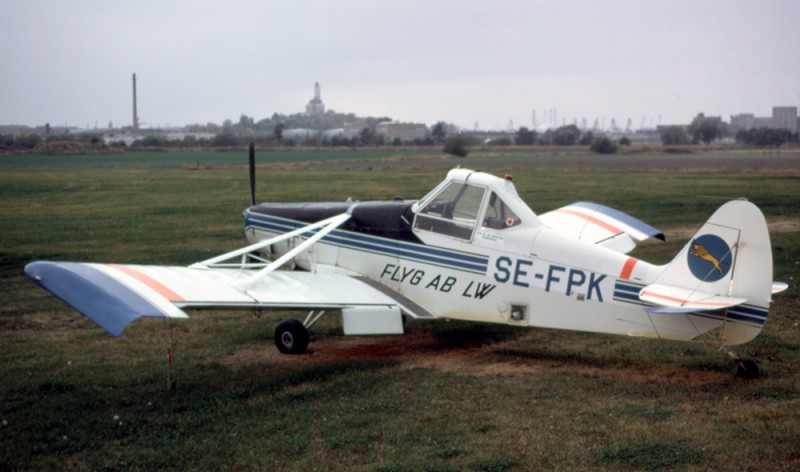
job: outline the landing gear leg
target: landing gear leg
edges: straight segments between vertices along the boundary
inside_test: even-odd
[[[757,363],[752,360],[743,358],[734,352],[722,346],[718,349],[729,358],[736,363],[736,375],[740,377],[749,378],[755,378],[759,377],[760,373]]]

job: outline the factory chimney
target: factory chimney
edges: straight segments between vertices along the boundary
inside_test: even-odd
[[[136,79],[136,75],[134,72],[133,77],[133,119],[132,126],[134,131],[138,131],[139,127],[137,109],[137,102]]]

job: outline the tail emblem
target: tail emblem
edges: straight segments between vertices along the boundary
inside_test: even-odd
[[[727,243],[721,238],[715,235],[710,234],[699,237],[692,241],[688,255],[688,265],[693,275],[702,281],[707,282],[715,282],[725,277],[731,268],[732,262],[732,255],[731,250]]]
[[[719,265],[718,259],[711,254],[706,248],[698,244],[694,244],[692,249],[690,250],[689,254],[699,257],[704,260],[711,263],[714,267],[719,273],[721,277],[724,276],[723,270]]]

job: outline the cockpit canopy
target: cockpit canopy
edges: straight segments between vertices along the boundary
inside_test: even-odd
[[[510,178],[501,179],[491,175],[463,169],[454,169],[448,173],[447,179],[414,205],[415,218],[414,229],[428,231],[464,240],[470,240],[478,227],[500,231],[520,226],[536,227],[541,224],[538,218],[519,197]]]

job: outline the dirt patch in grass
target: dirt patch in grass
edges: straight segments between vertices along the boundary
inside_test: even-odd
[[[627,381],[642,384],[686,386],[698,386],[729,382],[731,378],[731,373],[655,363],[645,366],[587,365],[577,360],[573,362],[545,359],[517,359],[493,355],[496,351],[519,343],[520,339],[482,343],[469,343],[456,346],[432,332],[415,332],[400,336],[358,337],[330,337],[313,342],[306,354],[297,356],[281,354],[271,345],[242,349],[222,359],[220,363],[226,367],[235,370],[258,364],[281,365],[299,365],[305,367],[330,363],[342,363],[381,359],[396,360],[403,369],[432,369],[450,374],[484,377],[495,376],[534,376],[543,372]]]
[[[435,347],[436,338],[430,333],[415,333],[402,336],[358,337],[334,337],[321,339],[311,343],[306,354],[300,355],[283,355],[271,344],[243,349],[236,352],[222,359],[220,363],[228,368],[237,369],[254,364],[300,364],[305,366],[333,362],[341,362],[356,361],[368,359],[412,359],[422,356],[422,352],[430,353]]]

